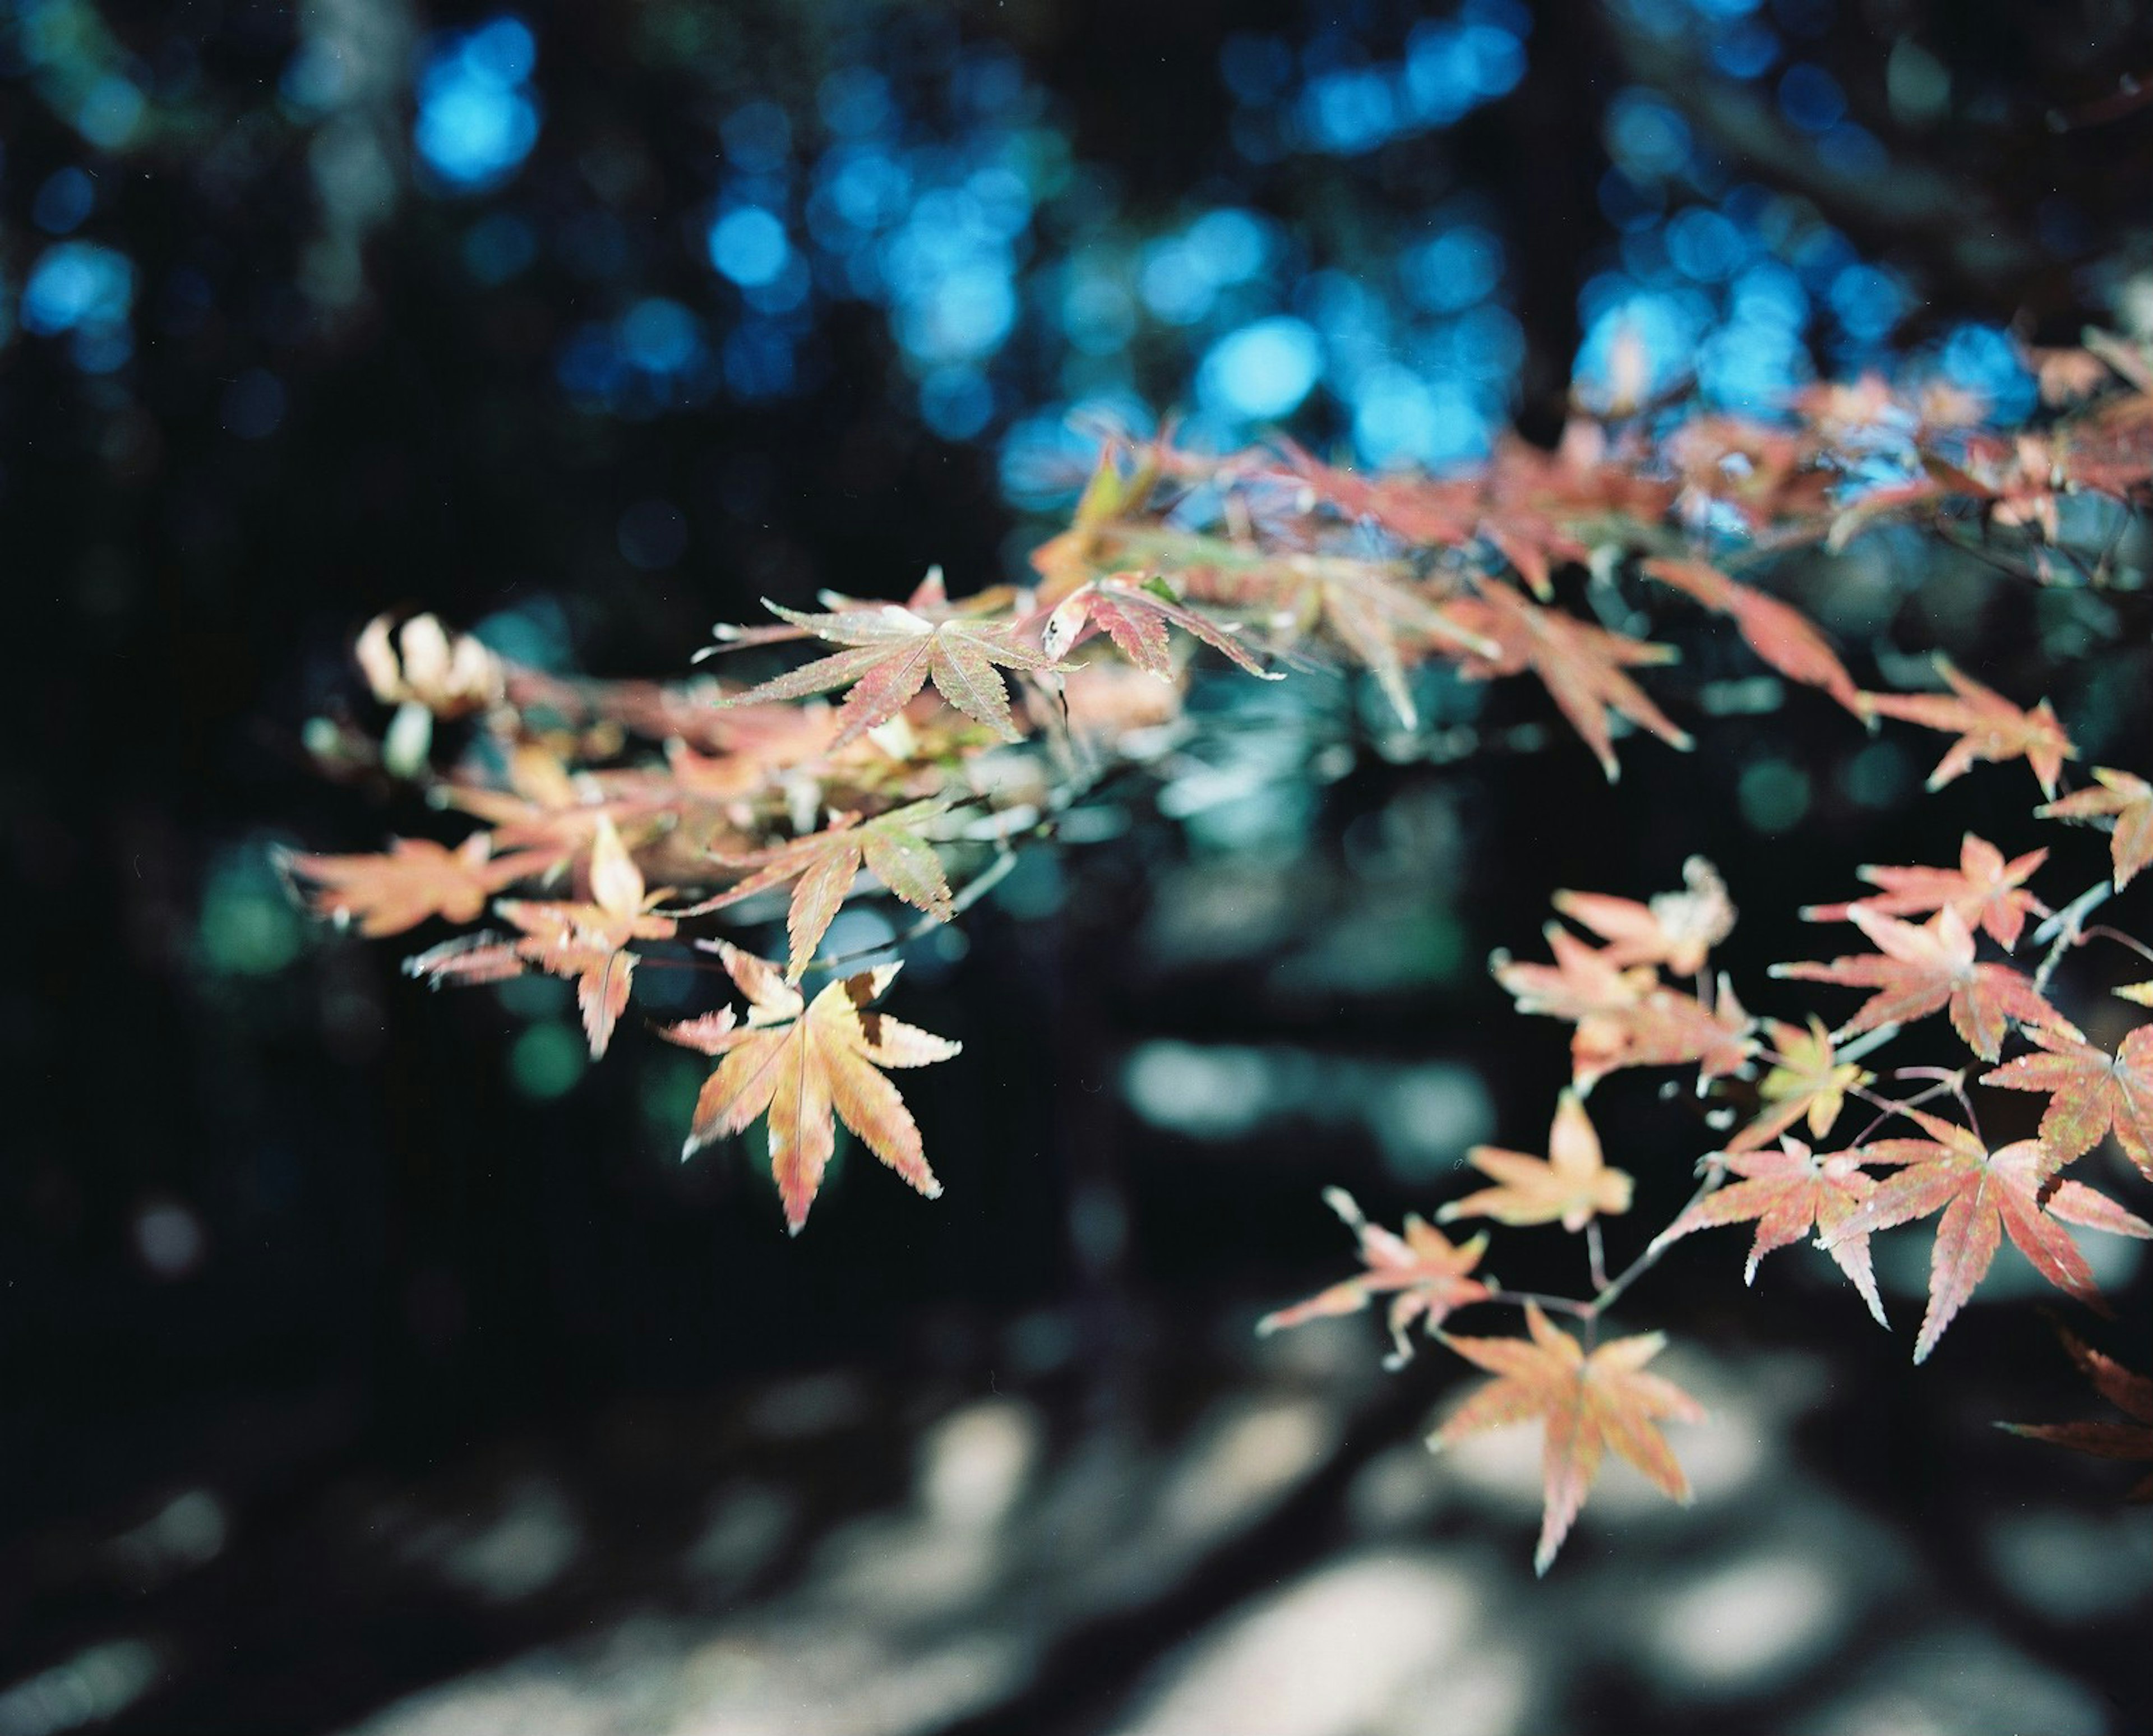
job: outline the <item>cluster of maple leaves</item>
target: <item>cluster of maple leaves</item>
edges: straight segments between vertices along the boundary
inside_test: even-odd
[[[1637,680],[1677,653],[1580,613],[1568,569],[1583,568],[1588,611],[1626,582],[1726,619],[1774,676],[1820,693],[1871,727],[1892,719],[1951,736],[1932,788],[1984,761],[2028,760],[2057,817],[2111,827],[2117,889],[2153,858],[2153,786],[2113,768],[2059,797],[2073,744],[2045,700],[2025,710],[1938,658],[1937,692],[1866,691],[1820,628],[1751,570],[1785,549],[1844,542],[1895,520],[2012,543],[2036,578],[2077,557],[2059,538],[2059,496],[2084,491],[2131,502],[2153,487],[2153,368],[2127,346],[2105,340],[2040,359],[2058,413],[2042,432],[1997,435],[1962,395],[1870,379],[1807,392],[1779,420],[1580,416],[1553,453],[1508,440],[1475,472],[1447,478],[1353,476],[1284,442],[1218,457],[1173,444],[1107,445],[1066,528],[1034,552],[1035,583],[951,600],[937,571],[900,603],[826,594],[816,613],[771,604],[772,625],[720,628],[707,655],[810,643],[818,654],[756,684],[573,681],[517,664],[425,615],[369,625],[356,653],[387,725],[338,732],[324,757],[410,777],[476,825],[459,843],[398,837],[381,854],[283,856],[292,883],[318,913],[382,937],[439,921],[466,929],[412,955],[407,970],[438,987],[542,973],[573,980],[591,1054],[603,1055],[629,1011],[639,967],[705,965],[745,1002],[659,1027],[658,1036],[712,1057],[683,1154],[762,1123],[787,1227],[804,1225],[842,1125],[919,1193],[939,1193],[919,1130],[887,1071],[949,1059],[959,1047],[875,1010],[898,970],[822,954],[847,900],[885,892],[933,923],[950,920],[1097,770],[1176,721],[1193,655],[1211,654],[1260,680],[1322,664],[1365,670],[1405,731],[1417,728],[1416,670],[1433,663],[1471,682],[1529,675],[1613,779],[1618,735],[1638,729],[1679,750],[1692,741]],[[2013,859],[1971,837],[1956,868],[1870,870],[1873,893],[1809,914],[1854,925],[1870,949],[1780,973],[1870,994],[1839,1029],[1753,1020],[1708,962],[1734,917],[1717,873],[1693,862],[1683,889],[1648,901],[1563,893],[1544,964],[1498,958],[1495,972],[1522,1010],[1570,1021],[1575,1072],[1542,1157],[1484,1148],[1471,1158],[1491,1184],[1439,1214],[1514,1227],[1558,1224],[1591,1245],[1592,1299],[1519,1298],[1478,1275],[1485,1237],[1459,1245],[1418,1218],[1393,1236],[1331,1196],[1360,1237],[1367,1271],[1265,1325],[1355,1310],[1384,1295],[1401,1357],[1415,1322],[1494,1377],[1435,1438],[1537,1417],[1547,1424],[1546,1565],[1609,1448],[1675,1494],[1685,1485],[1656,1423],[1696,1414],[1685,1394],[1643,1370],[1657,1336],[1595,1341],[1601,1316],[1632,1277],[1601,1270],[1601,1222],[1628,1210],[1631,1179],[1606,1163],[1585,1101],[1597,1080],[1622,1068],[1694,1067],[1702,1088],[1751,1098],[1754,1117],[1711,1156],[1696,1200],[1639,1258],[1708,1225],[1755,1222],[1752,1260],[1815,1231],[1881,1319],[1867,1240],[1876,1230],[1941,1212],[1925,1357],[2008,1235],[2053,1282],[2090,1300],[2093,1281],[2064,1223],[2144,1236],[2146,1224],[2061,1171],[2110,1131],[2148,1169],[2153,1027],[2110,1054],[2093,1045],[2046,1000],[2044,975],[1977,956],[1977,934],[2008,953],[2033,919],[2084,936],[2025,888],[2044,852]],[[1939,1011],[1978,1057],[1994,1065],[2014,1030],[2029,1047],[1985,1081],[2050,1095],[2040,1137],[1990,1152],[1972,1128],[1871,1093],[1867,1046]],[[784,893],[787,955],[772,961],[684,924],[757,919]],[[1525,1339],[1448,1336],[1454,1309],[1511,1299],[1526,1304]],[[1916,1130],[1817,1153],[1852,1097]],[[2110,1396],[2144,1392],[2089,1361]]]

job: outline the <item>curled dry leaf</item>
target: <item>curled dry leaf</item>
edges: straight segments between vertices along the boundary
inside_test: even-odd
[[[1480,1432],[1539,1420],[1543,1425],[1544,1520],[1535,1557],[1535,1571],[1544,1576],[1581,1509],[1606,1450],[1614,1451],[1670,1498],[1686,1504],[1691,1496],[1687,1479],[1657,1426],[1662,1420],[1702,1423],[1705,1413],[1691,1396],[1667,1379],[1641,1371],[1665,1346],[1665,1336],[1657,1332],[1611,1341],[1586,1353],[1570,1334],[1554,1326],[1537,1305],[1527,1303],[1528,1339],[1445,1337],[1446,1346],[1496,1377],[1472,1392],[1428,1441],[1438,1452]]]
[[[1661,893],[1643,903],[1609,894],[1558,891],[1552,900],[1557,910],[1601,937],[1605,960],[1613,965],[1662,965],[1678,976],[1691,976],[1703,968],[1709,952],[1731,934],[1737,917],[1723,881],[1712,864],[1702,856],[1692,856],[1683,863],[1684,891]]]

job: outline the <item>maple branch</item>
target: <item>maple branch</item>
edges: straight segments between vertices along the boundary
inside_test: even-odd
[[[1656,1265],[1678,1238],[1674,1233],[1677,1225],[1723,1184],[1727,1173],[1723,1153],[1714,1153],[1705,1158],[1705,1168],[1697,1187],[1670,1222],[1623,1270],[1600,1287],[1591,1305],[1587,1320],[1596,1322],[1634,1283]]]
[[[2034,933],[2037,940],[2054,935],[2052,944],[2033,979],[2036,991],[2045,995],[2049,983],[2064,954],[2090,933],[2099,933],[2123,942],[2153,961],[2153,952],[2116,930],[2105,929],[2084,929],[2083,919],[2112,894],[2111,883],[2104,879],[2057,912]]]
[[[995,856],[990,865],[952,896],[948,919],[924,915],[883,943],[844,954],[815,957],[806,968],[836,973],[924,937],[936,928],[946,927],[988,895],[1015,866],[1018,858],[1005,839],[999,839]]]
[[[1596,1293],[1605,1291],[1607,1286],[1607,1277],[1605,1261],[1604,1241],[1597,1218],[1587,1221],[1584,1229],[1591,1277]]]

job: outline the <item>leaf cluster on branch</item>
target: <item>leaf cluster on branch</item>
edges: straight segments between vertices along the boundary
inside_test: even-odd
[[[1642,900],[1604,892],[1556,893],[1547,961],[1494,960],[1518,1010],[1570,1024],[1573,1082],[1558,1104],[1545,1156],[1481,1147],[1470,1158],[1490,1184],[1434,1214],[1579,1237],[1592,1282],[1582,1298],[1509,1291],[1485,1267],[1487,1236],[1459,1245],[1417,1216],[1395,1235],[1329,1195],[1359,1240],[1365,1271],[1265,1321],[1267,1331],[1385,1301],[1399,1359],[1415,1324],[1492,1377],[1435,1435],[1438,1446],[1504,1421],[1545,1423],[1547,1508],[1538,1562],[1548,1565],[1610,1450],[1677,1498],[1687,1487],[1657,1425],[1697,1413],[1687,1395],[1643,1369],[1660,1337],[1598,1338],[1607,1311],[1673,1242],[1713,1226],[1754,1225],[1749,1262],[1814,1235],[1881,1321],[1868,1239],[1894,1225],[1937,1217],[1929,1306],[1914,1352],[1928,1357],[2008,1238],[2065,1292],[2097,1306],[2091,1274],[2065,1225],[2145,1238],[2153,1228],[2065,1171],[2109,1133],[2153,1176],[2153,1026],[2101,1049],[2048,998],[2059,956],[2101,934],[2084,917],[2153,860],[2153,786],[2116,767],[2059,794],[2075,746],[2046,699],[2023,706],[1937,657],[1937,692],[1871,691],[1797,600],[1765,588],[1789,551],[1835,551],[1889,523],[1916,526],[2040,583],[2109,584],[2112,550],[2089,555],[2062,534],[2070,496],[2137,505],[2153,488],[2153,374],[2136,353],[2105,340],[2044,374],[2060,401],[2037,430],[1998,434],[1962,393],[1865,379],[1804,392],[1781,416],[1580,416],[1552,453],[1505,440],[1479,469],[1445,477],[1352,475],[1283,441],[1220,456],[1158,440],[1107,443],[1066,527],[1034,551],[1032,581],[952,601],[936,571],[900,603],[825,593],[816,612],[771,603],[772,624],[719,627],[706,657],[809,646],[811,659],[751,681],[606,682],[563,679],[518,664],[425,616],[369,625],[357,654],[389,720],[379,738],[332,729],[324,758],[420,781],[438,807],[476,822],[459,843],[400,837],[379,855],[287,854],[283,867],[313,910],[379,936],[440,922],[466,929],[407,961],[435,987],[545,974],[573,980],[592,1056],[606,1052],[647,965],[715,969],[745,1001],[665,1026],[659,1036],[713,1057],[683,1155],[762,1122],[787,1228],[805,1224],[842,1124],[920,1194],[939,1193],[918,1127],[885,1071],[952,1059],[959,1049],[878,1011],[898,967],[822,952],[847,901],[884,892],[919,912],[919,929],[956,918],[1100,778],[1190,726],[1181,705],[1194,661],[1217,658],[1228,680],[1363,671],[1405,736],[1419,729],[1423,669],[1479,683],[1529,675],[1613,781],[1626,733],[1688,749],[1673,646],[1638,635],[1646,608],[1702,608],[1731,623],[1763,667],[1876,730],[1888,720],[1950,736],[1932,789],[1986,763],[2026,760],[2048,801],[2039,815],[2113,830],[2112,880],[2054,911],[2028,884],[2047,858],[1967,837],[1955,864],[1865,868],[1868,894],[1804,914],[1853,927],[1867,949],[1779,968],[1779,978],[1866,993],[1835,1029],[1810,1008],[1759,1020],[1710,962],[1736,915],[1720,875],[1693,858],[1682,888]],[[1607,1163],[1585,1100],[1612,1073],[1681,1068],[1726,1116],[1685,1209],[1611,1276],[1602,1224],[1631,1210],[1633,1171]],[[1908,1026],[1940,1016],[1980,1062],[1982,1087],[2048,1094],[2040,1134],[1993,1149],[1978,1132],[1965,1066],[1895,1096],[1868,1061]],[[765,960],[710,929],[765,919],[783,893],[787,957]],[[1525,1338],[1451,1337],[1453,1312],[1524,1305]],[[2029,971],[2016,955],[2029,922],[2046,960]],[[1857,1103],[1875,1119],[1834,1149]],[[2138,1390],[2089,1362],[2110,1396]],[[438,766],[440,724],[465,745]]]

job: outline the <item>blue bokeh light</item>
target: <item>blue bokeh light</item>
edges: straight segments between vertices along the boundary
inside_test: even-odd
[[[1198,397],[1205,408],[1244,420],[1266,420],[1282,417],[1295,410],[1313,389],[1322,372],[1324,350],[1316,330],[1305,320],[1280,314],[1255,322],[1222,338],[1204,357],[1198,371]]]
[[[536,143],[539,130],[538,105],[527,87],[536,61],[536,42],[527,27],[513,15],[501,15],[466,33],[445,39],[433,51],[419,78],[414,141],[422,160],[439,181],[454,191],[476,191],[499,184],[520,166]]]

